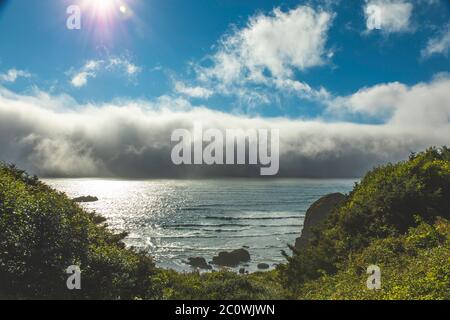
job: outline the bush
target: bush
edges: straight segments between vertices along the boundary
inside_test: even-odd
[[[105,225],[98,224],[105,220],[86,212],[62,193],[58,193],[24,172],[14,167],[0,164],[0,297],[10,299],[114,299],[153,298],[160,297],[160,293],[153,289],[151,277],[157,271],[150,256],[127,249],[121,241],[125,235],[116,235],[107,230]],[[69,291],[66,286],[67,275],[65,270],[72,265],[78,265],[82,271],[82,290]]]
[[[331,214],[322,227],[318,230],[310,243],[300,252],[294,252],[294,256],[288,257],[288,264],[280,268],[285,284],[295,291],[304,283],[325,276],[333,275],[342,270],[352,255],[358,253],[366,248],[373,242],[379,239],[394,238],[405,234],[409,228],[417,226],[417,216],[426,223],[433,223],[438,216],[450,219],[450,149],[444,147],[439,149],[432,148],[422,153],[411,156],[409,160],[395,164],[390,164],[376,168],[367,174],[351,193],[345,202]],[[393,257],[398,253],[392,253]]]
[[[13,166],[0,165],[0,298],[15,299],[269,299],[450,299],[450,186],[450,149],[443,147],[414,155],[407,161],[375,168],[364,177],[341,206],[334,211],[306,245],[292,256],[287,256],[287,264],[279,266],[277,270],[244,275],[223,271],[203,274],[195,273],[178,273],[174,271],[157,269],[149,255],[126,248],[122,241],[126,234],[114,234],[107,229],[103,218],[85,211],[62,193],[57,192]],[[380,265],[382,272],[382,288],[379,292],[366,289],[366,268],[372,264]],[[76,264],[82,269],[82,290],[69,291],[66,286],[66,268]]]
[[[301,288],[298,296],[302,299],[393,299],[399,300],[412,299],[450,300],[450,220],[439,219],[434,225],[423,222],[417,227],[410,229],[407,234],[399,237],[390,237],[376,241],[367,248],[350,259],[347,265],[335,275],[326,275],[317,280],[308,282]],[[381,290],[369,290],[366,286],[367,275],[366,270],[368,266],[374,264],[381,268]]]
[[[175,300],[185,299],[190,300],[263,300],[284,299],[288,297],[288,293],[281,287],[276,271],[268,272],[260,272],[249,275],[239,275],[233,272],[223,271],[202,274],[198,273],[188,273],[184,274],[173,271],[161,271],[159,277],[160,285],[164,292],[164,299]]]

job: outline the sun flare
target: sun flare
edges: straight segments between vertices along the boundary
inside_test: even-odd
[[[122,18],[129,18],[132,14],[131,8],[125,1],[121,0],[83,0],[82,5],[85,10],[91,12],[95,17],[105,19],[112,20],[117,17]]]
[[[112,15],[117,8],[117,5],[116,0],[84,0],[83,5],[83,6],[97,16],[102,17],[107,17]]]
[[[93,7],[97,8],[99,10],[111,10],[111,9],[114,5],[115,0],[91,0],[88,2],[91,2]]]

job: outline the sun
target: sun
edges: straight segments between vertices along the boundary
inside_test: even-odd
[[[92,6],[101,10],[108,10],[113,7],[115,1],[113,0],[87,0],[85,1],[91,3],[91,7]]]
[[[100,10],[110,10],[113,6],[115,1],[113,0],[94,0],[94,5]]]
[[[132,14],[130,6],[123,0],[82,0],[82,5],[84,9],[90,12],[94,16],[98,18],[113,20],[115,16],[116,17],[125,18],[129,18]]]
[[[123,22],[131,20],[130,19],[134,17],[134,12],[131,5],[134,0],[79,0],[82,8],[82,12],[85,13],[85,24],[87,29],[89,29],[89,37],[96,39],[95,41],[99,41],[103,42],[108,41],[113,41],[113,38],[125,35],[127,24]]]
[[[103,17],[110,15],[114,12],[113,11],[117,9],[117,1],[115,0],[84,0],[83,2],[83,6],[91,10],[98,16]]]

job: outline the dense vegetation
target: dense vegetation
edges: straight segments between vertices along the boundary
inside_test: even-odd
[[[300,250],[287,257],[287,263],[273,271],[242,276],[225,271],[202,274],[197,273],[183,274],[156,268],[148,254],[124,246],[122,240],[126,234],[114,234],[107,229],[104,219],[81,209],[76,203],[13,166],[0,165],[0,298],[115,299],[278,299],[288,298],[309,299],[450,299],[450,150],[444,147],[413,155],[406,161],[377,168],[368,173],[354,189],[343,204],[333,212],[308,243]],[[371,291],[366,288],[366,267],[373,263],[382,269],[382,290]],[[66,267],[78,264],[82,270],[82,290],[69,291],[66,287]]]
[[[52,190],[37,179],[14,167],[2,165],[0,169],[0,298],[73,299],[130,299],[135,297],[150,298],[158,297],[158,293],[152,286],[151,278],[156,270],[150,257],[125,248],[121,241],[125,235],[114,235],[107,230],[101,217],[87,213],[63,194]],[[66,269],[72,265],[78,265],[82,270],[82,290],[68,291],[66,284],[67,277]]]
[[[224,271],[201,274],[197,273],[191,273],[185,274],[172,271],[161,270],[158,279],[163,292],[164,299],[185,300],[250,300],[273,299],[285,299],[289,297],[289,293],[282,288],[280,279],[277,271],[265,272],[259,272],[248,275],[239,275],[232,272]]]
[[[406,235],[396,236],[391,236],[385,239],[377,240],[360,252],[350,257],[347,263],[334,275],[324,275],[320,279],[307,282],[300,290],[298,297],[302,299],[430,299],[450,299],[450,224],[448,220],[439,219],[434,225],[423,222],[417,227],[411,228]],[[366,286],[367,276],[366,272],[368,265],[377,264],[381,270],[382,290],[368,290]]]
[[[315,236],[308,245],[288,259],[288,263],[280,268],[285,284],[300,297],[306,292],[302,285],[307,283],[310,290],[316,286],[316,292],[322,291],[323,280],[329,285],[334,281],[350,290],[364,287],[366,282],[361,280],[367,277],[365,270],[371,264],[385,264],[382,273],[397,277],[397,283],[402,283],[402,275],[405,281],[413,281],[407,285],[420,287],[434,281],[426,271],[426,267],[420,267],[415,271],[406,271],[402,268],[411,268],[415,265],[427,265],[435,270],[438,276],[444,280],[446,289],[435,293],[435,297],[450,298],[450,280],[449,268],[438,269],[444,260],[444,266],[450,263],[449,234],[444,232],[440,235],[445,239],[423,244],[419,242],[408,242],[404,236],[410,228],[416,227],[419,221],[423,222],[419,229],[409,231],[411,236],[418,233],[424,238],[428,236],[423,230],[428,228],[432,230],[437,217],[442,217],[440,227],[445,229],[450,218],[450,149],[445,147],[440,149],[430,149],[425,152],[411,156],[409,160],[376,168],[367,174],[351,193],[345,202],[331,214],[325,223],[315,232]],[[411,295],[410,291],[391,295],[400,298],[421,298],[417,295]],[[313,295],[327,298],[345,298],[349,295],[339,295],[337,289],[335,295]],[[388,294],[372,293],[371,297],[392,297]],[[357,295],[361,290],[352,292]],[[334,274],[336,278],[330,279]],[[431,256],[435,252],[439,254]]]

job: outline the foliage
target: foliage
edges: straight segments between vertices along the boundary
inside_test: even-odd
[[[330,277],[337,273],[350,272],[347,268],[348,262],[354,256],[381,239],[394,239],[405,234],[409,228],[417,226],[417,217],[425,223],[433,223],[437,217],[450,218],[450,149],[445,147],[438,149],[433,148],[422,153],[411,155],[410,160],[376,168],[368,173],[354,189],[344,203],[332,213],[322,227],[317,230],[312,241],[299,252],[294,252],[294,256],[288,257],[288,264],[280,267],[280,271],[285,284],[295,291],[301,288],[304,283],[320,278]],[[396,252],[391,258],[396,259]]]
[[[439,299],[450,300],[450,220],[439,219],[434,225],[423,222],[416,228],[411,228],[407,234],[399,237],[392,236],[385,239],[375,241],[370,246],[351,258],[346,266],[335,275],[326,275],[317,280],[307,282],[301,289],[298,296],[302,299],[368,299],[372,300],[379,299],[399,300],[414,299]],[[368,265],[377,264],[381,270],[381,290],[369,290],[366,286],[367,275],[366,270]]]
[[[93,214],[88,214],[63,194],[55,191],[13,166],[0,165],[0,297],[10,299],[16,298],[23,299],[31,298],[40,299],[111,299],[154,298],[160,295],[152,286],[151,277],[156,270],[151,258],[144,254],[125,248],[121,240],[125,235],[116,235],[107,230],[105,225],[98,224],[105,220]],[[68,291],[66,284],[67,277],[66,269],[72,265],[78,265],[82,271],[82,290]]]
[[[85,211],[65,195],[51,189],[37,179],[12,166],[0,165],[0,298],[13,299],[273,299],[287,296],[273,273],[257,273],[250,275],[240,276],[232,272],[224,271],[206,274],[192,273],[178,273],[174,271],[157,269],[148,255],[126,248],[122,241],[126,234],[113,234],[107,229],[103,218]],[[72,265],[79,265],[82,271],[82,290],[69,291],[66,286],[68,275],[65,270]]]
[[[0,164],[0,298],[21,299],[252,299],[450,299],[450,149],[443,147],[412,155],[408,161],[378,167],[369,172],[353,190],[342,205],[333,212],[321,227],[316,230],[312,240],[297,252],[287,257],[288,261],[273,271],[242,275],[226,271],[207,273],[181,273],[156,268],[151,258],[145,253],[126,247],[122,241],[126,234],[115,234],[108,230],[102,217],[84,210],[65,195],[51,189],[37,179],[14,167]],[[366,268],[372,264],[380,265],[382,272],[382,290],[372,292],[366,288]],[[66,268],[76,264],[82,269],[82,290],[68,291],[66,285]]]
[[[288,292],[282,288],[276,271],[268,272],[259,272],[248,275],[239,275],[233,272],[223,271],[202,274],[198,273],[178,273],[174,271],[160,271],[159,278],[161,287],[164,293],[164,299],[177,300],[183,299],[192,300],[263,300],[284,299],[288,297]]]

